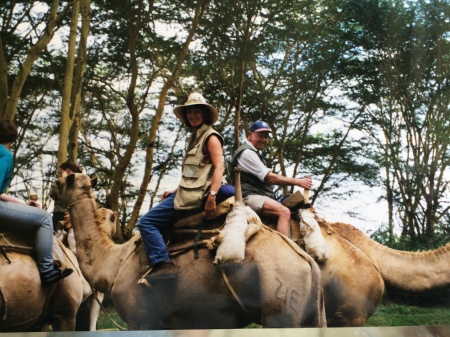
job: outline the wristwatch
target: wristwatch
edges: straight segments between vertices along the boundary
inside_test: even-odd
[[[217,192],[211,190],[209,193],[211,196],[216,196],[217,194]]]

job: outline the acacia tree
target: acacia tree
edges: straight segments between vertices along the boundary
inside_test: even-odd
[[[393,211],[397,208],[402,227],[402,235],[407,235],[413,240],[427,241],[432,247],[436,226],[449,209],[449,204],[444,200],[448,197],[449,145],[448,133],[449,123],[449,88],[450,70],[443,64],[448,64],[450,53],[450,45],[446,37],[450,30],[450,26],[446,19],[450,10],[449,3],[440,1],[420,2],[393,2],[370,2],[352,5],[353,19],[361,30],[358,48],[365,51],[365,58],[360,57],[355,64],[360,63],[359,81],[354,97],[360,95],[358,100],[366,113],[365,128],[378,148],[379,156],[386,170],[385,183],[391,221],[393,221]],[[380,137],[376,130],[381,130],[384,137]],[[392,235],[392,223],[390,230]]]
[[[35,62],[52,39],[54,34],[62,20],[73,3],[69,2],[62,7],[59,0],[53,0],[48,8],[47,15],[31,15],[30,13],[35,5],[41,1],[21,2],[10,1],[2,3],[2,22],[0,58],[0,69],[5,70],[0,73],[0,100],[0,116],[4,118],[14,119],[16,112],[20,96],[26,80],[30,73]],[[18,32],[19,27],[27,26],[27,32]],[[13,45],[5,45],[6,41],[16,43]],[[26,48],[27,52],[25,55],[21,52],[22,48]],[[14,77],[10,86],[8,76]],[[43,23],[44,27],[39,25]]]

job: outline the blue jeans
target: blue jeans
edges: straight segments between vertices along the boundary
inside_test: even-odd
[[[174,200],[176,193],[173,194],[151,209],[139,219],[138,224],[139,230],[150,260],[153,265],[159,262],[165,261],[170,259],[168,250],[167,250],[164,238],[168,237],[172,228],[172,226],[179,218],[189,216],[198,213],[203,210],[199,209],[186,211],[177,211],[174,207]],[[235,190],[232,185],[224,184],[219,190],[216,199],[216,203],[218,204],[230,197],[235,195]]]
[[[52,252],[53,232],[52,219],[51,214],[39,208],[34,207],[18,203],[0,201],[0,231],[17,232],[25,232],[34,231],[36,236],[35,243],[35,248],[38,270],[42,273],[53,269],[53,257]]]

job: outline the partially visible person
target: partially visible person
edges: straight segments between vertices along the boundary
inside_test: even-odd
[[[223,140],[221,135],[211,127],[218,120],[218,111],[212,106],[208,104],[200,93],[191,93],[185,105],[175,107],[174,112],[181,122],[191,128],[192,134],[182,165],[182,176],[181,181],[177,189],[162,193],[163,201],[143,215],[138,222],[138,226],[151,263],[153,267],[149,277],[174,273],[176,268],[171,260],[164,240],[170,232],[173,224],[177,219],[200,211],[204,209],[206,217],[215,216],[217,204],[234,195],[234,187],[225,183],[224,176]]]
[[[67,209],[63,204],[57,197],[57,189],[56,184],[52,184],[52,190],[50,195],[54,201],[54,206],[52,214],[53,230],[56,231],[58,230],[58,223],[64,220],[64,215]],[[73,173],[82,173],[82,168],[77,165],[71,161],[66,161],[59,166],[58,171],[58,178],[66,176]]]
[[[64,220],[60,221],[58,224],[58,228],[55,232],[54,234],[57,239],[58,239],[75,254],[76,254],[76,243],[73,229],[70,220],[70,213],[65,211],[64,216]]]
[[[16,231],[21,232],[32,231],[36,234],[35,247],[37,266],[39,271],[42,284],[47,285],[58,281],[70,275],[74,270],[67,268],[62,270],[53,262],[52,248],[53,232],[51,214],[41,209],[38,201],[33,201],[36,206],[34,207],[27,204],[23,201],[5,193],[9,186],[14,166],[13,156],[9,149],[18,136],[17,128],[13,122],[7,119],[0,119],[0,225],[0,231]]]
[[[290,210],[274,198],[273,185],[288,186],[296,186],[308,189],[312,188],[312,182],[310,178],[306,178],[300,179],[287,177],[273,173],[266,165],[262,153],[267,144],[270,135],[272,131],[267,123],[263,121],[256,121],[250,127],[248,137],[240,147],[236,151],[233,156],[232,161],[233,167],[238,166],[242,168],[241,176],[241,186],[244,203],[259,214],[269,217],[277,218],[277,231],[284,235],[289,236]]]

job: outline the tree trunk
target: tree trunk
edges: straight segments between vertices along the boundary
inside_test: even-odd
[[[13,82],[10,94],[2,117],[12,120],[14,118],[23,86],[27,78],[31,71],[33,64],[37,60],[41,53],[51,40],[56,29],[56,27],[72,4],[72,2],[68,2],[62,11],[58,15],[57,13],[60,1],[58,0],[53,0],[51,6],[48,17],[49,17],[47,25],[43,31],[42,35],[36,43],[37,44],[32,45],[28,54]]]
[[[70,115],[71,105],[72,100],[71,98],[73,82],[75,59],[76,45],[80,6],[80,2],[76,1],[73,6],[70,27],[67,60],[65,71],[62,95],[61,116],[60,120],[59,141],[57,160],[58,167],[67,160],[67,151],[69,140],[69,132],[73,122],[73,116]]]
[[[8,96],[8,66],[4,53],[3,43],[1,37],[0,39],[0,118],[3,117],[4,112],[6,107]]]
[[[173,86],[178,77],[185,58],[188,52],[189,46],[197,29],[200,20],[206,8],[208,1],[199,0],[197,4],[191,28],[178,58],[177,63],[172,72],[172,74],[165,82],[161,91],[157,109],[152,124],[147,141],[146,162],[144,172],[144,176],[139,191],[138,197],[134,206],[131,218],[125,231],[125,235],[128,236],[135,227],[143,201],[145,197],[148,186],[150,182],[151,174],[153,165],[154,147],[156,137],[159,123],[163,114],[165,108],[165,104],[169,89]]]
[[[86,62],[87,48],[87,43],[90,27],[90,12],[91,0],[81,0],[80,5],[82,23],[80,39],[78,50],[78,54],[75,67],[71,99],[70,117],[73,121],[69,134],[68,149],[68,158],[74,162],[76,162],[78,157],[78,141],[81,113],[80,111],[81,107],[82,85]]]

